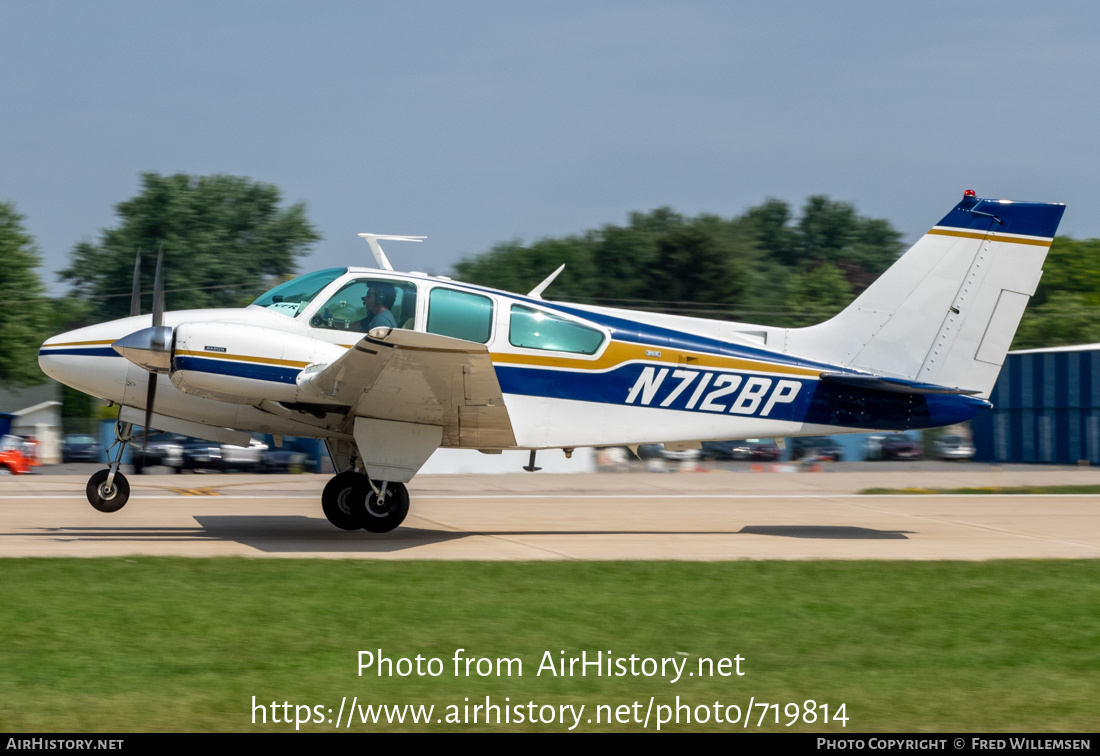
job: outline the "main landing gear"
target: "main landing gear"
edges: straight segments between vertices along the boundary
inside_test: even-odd
[[[374,533],[386,533],[396,528],[404,521],[409,509],[409,496],[406,486],[402,483],[370,480],[366,475],[349,470],[338,474],[329,481],[322,494],[322,505],[325,515],[332,524],[344,530],[364,529]]]
[[[108,452],[109,468],[98,471],[91,476],[86,487],[86,493],[89,503],[99,511],[107,513],[116,512],[127,503],[130,493],[130,488],[126,478],[119,470],[124,450],[131,439],[132,423],[117,422],[115,430],[116,440]],[[111,460],[111,451],[117,446],[118,450],[116,456]]]

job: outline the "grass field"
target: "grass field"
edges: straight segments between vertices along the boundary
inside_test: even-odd
[[[639,730],[641,723],[596,723],[597,705],[602,720],[625,704],[639,720],[654,699],[649,729],[655,729],[658,706],[707,705],[707,721],[661,725],[668,730],[742,730],[742,724],[715,723],[714,704],[754,707],[748,730],[785,730],[793,703],[800,717],[790,731],[1095,731],[1100,723],[1100,561],[902,562],[583,562],[499,563],[134,558],[128,559],[0,560],[0,731],[292,731],[294,718],[335,719],[345,695],[346,710],[368,704],[435,705],[430,724],[362,724],[359,713],[349,730],[567,730],[568,724],[452,724],[435,722],[456,713],[462,722],[487,696],[514,720],[517,703],[526,718],[542,706],[585,705],[578,730]],[[595,676],[536,674],[546,651],[556,662],[565,657],[611,652],[614,658],[672,658],[685,667],[677,683],[659,675]],[[388,658],[439,658],[440,676],[358,676],[358,651],[379,651]],[[520,658],[511,676],[454,675],[453,654],[461,647],[464,658]],[[738,657],[743,676],[694,675],[701,658]],[[825,703],[831,718],[842,703],[847,724],[821,722]],[[814,723],[801,721],[807,699],[816,701]],[[253,724],[253,695],[268,724]],[[335,724],[303,724],[302,730],[331,731]],[[280,704],[275,715],[292,723],[272,723],[271,702]],[[763,716],[759,702],[780,705]]]

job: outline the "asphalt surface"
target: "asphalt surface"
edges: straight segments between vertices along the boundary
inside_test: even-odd
[[[410,486],[412,509],[402,528],[384,535],[337,530],[321,513],[319,494],[329,477],[320,475],[129,475],[132,493],[128,506],[113,515],[96,512],[85,502],[85,475],[35,475],[0,478],[0,557],[80,557],[145,555],[497,560],[616,559],[728,560],[733,559],[1047,559],[1100,557],[1100,496],[924,495],[860,495],[865,488],[938,488],[1035,485],[1100,484],[1100,469],[901,462],[901,469],[864,471],[826,464],[824,472],[751,472],[749,466],[698,473],[513,474],[474,476],[420,476]]]

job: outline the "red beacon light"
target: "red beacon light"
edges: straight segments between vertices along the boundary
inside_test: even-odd
[[[976,198],[976,193],[973,189],[969,189],[964,191],[964,198]]]

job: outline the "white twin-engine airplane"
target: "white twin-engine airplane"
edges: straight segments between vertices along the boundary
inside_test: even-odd
[[[337,472],[321,494],[324,513],[337,528],[386,532],[400,525],[409,510],[407,484],[438,447],[530,451],[533,471],[535,450],[664,442],[690,448],[702,440],[918,429],[959,423],[992,406],[987,401],[1064,211],[1064,205],[980,199],[968,190],[961,202],[840,314],[816,326],[790,329],[546,301],[541,295],[561,268],[525,297],[418,273],[394,273],[377,240],[422,238],[365,234],[379,268],[329,268],[282,283],[245,308],[164,312],[159,259],[152,316],[139,314],[136,269],[131,317],[63,333],[44,342],[38,359],[45,373],[64,384],[122,406],[110,466],[92,476],[86,490],[92,506],[107,513],[122,508],[130,492],[119,465],[134,423],[224,443],[247,445],[251,432],[324,439]]]

